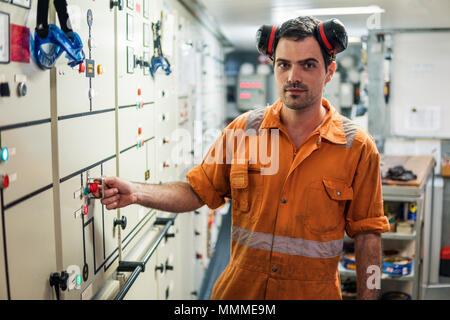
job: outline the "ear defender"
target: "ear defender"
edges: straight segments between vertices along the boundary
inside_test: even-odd
[[[256,34],[256,38],[257,48],[260,53],[268,56],[272,59],[274,51],[276,47],[278,40],[278,34],[279,28],[275,24],[274,26],[268,25],[262,25],[258,30]]]
[[[321,23],[317,25],[315,29],[316,33],[316,38],[320,44],[329,54],[334,56],[339,53],[343,51],[347,48],[348,43],[348,39],[346,31],[344,26],[340,20],[334,18]]]
[[[347,48],[348,42],[347,32],[342,22],[335,18],[318,24],[315,28],[315,36],[321,46],[329,54],[333,56],[343,51]],[[260,53],[266,55],[273,60],[273,54],[279,39],[279,27],[275,25],[263,25],[257,30],[256,37],[257,48]]]

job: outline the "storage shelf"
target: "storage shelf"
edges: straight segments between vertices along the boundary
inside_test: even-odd
[[[389,232],[387,233],[383,233],[382,236],[383,239],[403,240],[413,240],[416,238],[416,234],[415,230],[412,234],[394,233]]]
[[[411,272],[409,275],[401,276],[393,276],[386,274],[382,273],[381,278],[382,280],[386,280],[407,281],[413,281],[414,279],[414,270],[413,268]],[[343,266],[341,262],[339,262],[338,269],[339,272],[341,277],[347,277],[345,278],[352,277],[356,277],[356,271],[347,269]]]
[[[381,235],[382,239],[395,240],[415,240],[416,238],[416,233],[415,231],[411,234],[407,234],[391,232],[383,233]],[[346,234],[345,233],[344,240],[347,241],[353,241],[355,240],[351,238]]]

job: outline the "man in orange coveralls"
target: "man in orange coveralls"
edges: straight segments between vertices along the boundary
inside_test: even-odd
[[[331,80],[336,68],[335,55],[340,48],[333,48],[329,30],[343,25],[338,22],[325,25],[308,16],[286,21],[279,29],[275,26],[258,34],[260,49],[273,59],[276,84],[280,98],[270,107],[250,111],[236,118],[222,133],[211,148],[204,160],[187,174],[188,182],[179,182],[156,185],[134,183],[114,177],[105,178],[105,197],[102,201],[108,210],[135,204],[170,212],[190,212],[206,204],[213,209],[222,205],[227,197],[232,199],[231,257],[228,265],[214,286],[211,299],[341,299],[338,265],[343,248],[344,231],[355,240],[358,299],[377,299],[379,286],[370,284],[374,270],[381,265],[381,233],[389,230],[389,225],[383,211],[379,155],[372,137],[336,111],[322,95],[325,84]],[[319,41],[325,34],[326,47],[331,44],[331,53],[326,51]]]

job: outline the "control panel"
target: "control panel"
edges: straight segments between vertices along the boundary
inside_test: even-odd
[[[203,133],[223,129],[225,101],[224,54],[218,39],[189,11],[178,0],[67,0],[67,6],[50,2],[48,8],[38,8],[39,1],[0,1],[0,299],[114,299],[128,282],[135,261],[149,257],[142,274],[128,291],[124,299],[195,299],[207,266],[208,256],[207,236],[209,211],[206,207],[195,212],[180,214],[172,221],[173,214],[135,205],[108,211],[95,196],[105,176],[117,176],[134,182],[154,184],[184,180],[187,172],[200,161],[194,155],[206,152],[213,140],[207,142]],[[171,220],[172,225],[167,230],[162,222]],[[158,246],[147,255],[155,242]]]

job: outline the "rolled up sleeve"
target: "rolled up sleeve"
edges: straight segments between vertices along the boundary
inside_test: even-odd
[[[190,185],[197,194],[209,208],[216,209],[225,203],[225,197],[230,197],[229,170],[230,170],[229,165],[226,164],[226,140],[225,131],[223,131],[221,136],[216,140],[209,150],[202,162],[202,163],[196,166],[189,171],[186,176]]]
[[[367,232],[384,233],[390,230],[388,218],[384,215],[382,193],[382,186],[380,170],[380,156],[377,150],[374,142],[371,138],[367,138],[365,145],[363,147],[362,152],[356,172],[352,187],[353,187],[353,199],[350,204],[346,216],[346,224],[345,229],[348,236],[352,238],[357,234],[361,232]]]

